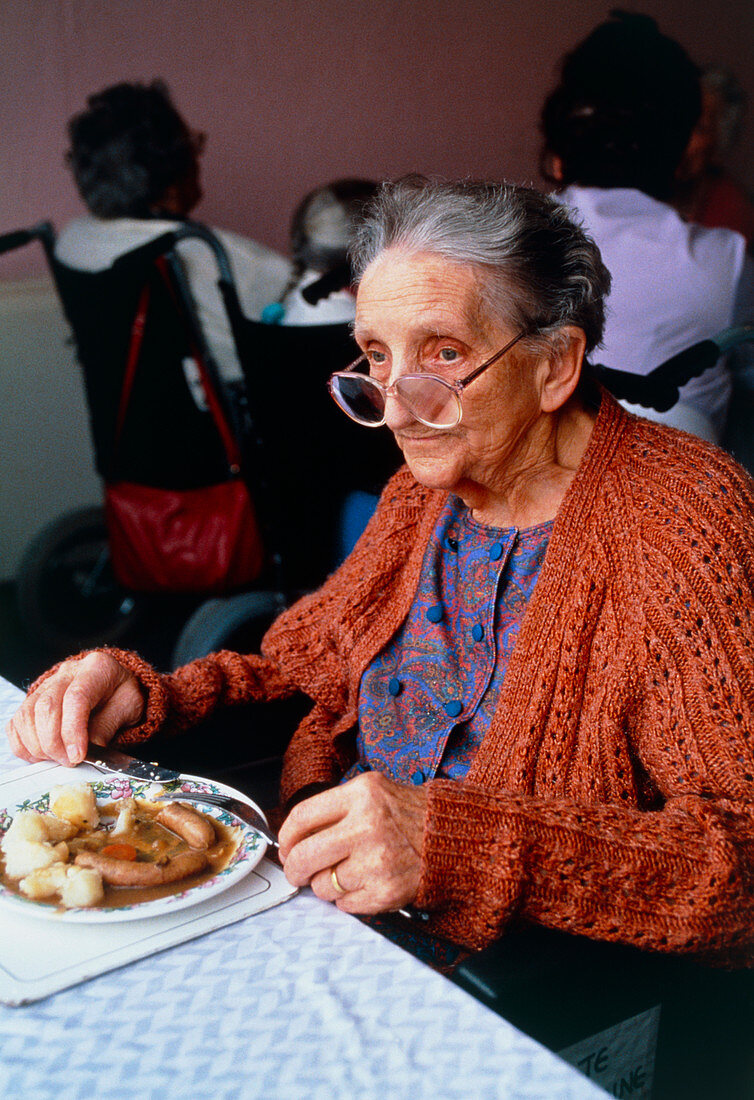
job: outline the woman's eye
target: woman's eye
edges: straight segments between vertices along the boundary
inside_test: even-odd
[[[456,348],[449,347],[445,347],[439,350],[439,358],[446,363],[450,363],[457,360],[459,354]]]
[[[370,374],[374,377],[381,378],[389,371],[389,360],[386,352],[375,350],[369,350],[366,354]]]

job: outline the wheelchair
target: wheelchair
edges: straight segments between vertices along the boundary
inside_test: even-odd
[[[400,454],[389,432],[366,432],[343,415],[330,398],[326,383],[336,365],[346,366],[361,354],[347,324],[292,327],[264,324],[244,317],[233,285],[222,280],[220,284],[252,408],[251,420],[254,455],[249,465],[251,483],[263,526],[263,542],[269,548],[275,584],[271,592],[256,591],[216,598],[202,604],[189,619],[172,652],[174,668],[221,648],[249,649],[257,642],[273,615],[303,593],[317,587],[348,554],[375,506],[382,486],[399,465]]]
[[[117,584],[110,569],[104,513],[100,507],[87,507],[68,512],[45,526],[32,540],[23,555],[16,576],[17,599],[21,621],[28,636],[56,656],[81,648],[81,642],[95,645],[107,640],[119,640],[139,621],[141,610],[137,595],[126,591]],[[33,243],[41,245],[56,287],[54,250],[55,232],[51,222],[44,222],[0,236],[0,255]]]
[[[164,253],[178,279],[181,273],[171,253],[174,241],[160,239],[101,273],[77,272],[58,262],[54,254],[55,236],[53,226],[47,222],[0,237],[0,254],[38,239],[43,249],[63,311],[72,331],[85,386],[96,468],[104,479],[114,470],[113,431],[133,316],[145,280],[149,281],[152,294],[142,348],[143,368],[136,377],[118,462],[119,471],[131,479],[178,487],[204,483],[201,479],[214,476],[222,465],[222,453],[214,430],[190,397],[182,373],[192,315],[185,287],[180,287],[181,303],[177,308],[164,282],[155,277],[154,260]],[[24,552],[17,574],[16,592],[21,620],[29,636],[56,657],[99,644],[128,642],[155,604],[155,599],[122,585],[113,571],[104,508],[88,507],[64,514],[41,530]]]
[[[123,256],[107,269],[95,273],[68,268],[54,256],[55,232],[49,222],[0,237],[0,254],[39,239],[72,333],[84,381],[97,472],[106,481],[113,478],[115,426],[134,317],[144,285],[150,285],[150,299],[139,359],[117,456],[117,476],[139,484],[179,489],[209,485],[227,476],[227,459],[212,417],[194,401],[183,361],[198,347],[242,452],[243,470],[263,533],[266,565],[253,589],[206,601],[207,594],[149,594],[123,585],[113,571],[104,508],[89,508],[66,514],[42,529],[24,553],[17,577],[18,608],[28,632],[58,656],[97,645],[136,642],[151,660],[144,622],[164,628],[166,613],[181,636],[169,663],[174,666],[219,646],[249,621],[258,635],[275,615],[301,593],[317,586],[345,554],[334,542],[345,496],[362,498],[362,526],[384,482],[398,465],[398,451],[388,438],[361,432],[339,415],[326,392],[326,377],[359,354],[346,325],[292,330],[249,322],[243,315],[228,259],[220,240],[204,226],[190,222]],[[223,384],[212,360],[176,248],[185,239],[199,239],[214,258],[218,281],[247,384]]]

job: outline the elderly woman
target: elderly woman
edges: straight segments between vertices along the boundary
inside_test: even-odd
[[[373,914],[412,905],[429,913],[431,932],[475,949],[499,936],[513,918],[667,951],[731,948],[751,939],[754,922],[754,687],[752,485],[733,461],[706,443],[628,414],[584,377],[584,359],[600,339],[608,277],[595,246],[552,199],[520,187],[410,180],[383,186],[362,233],[355,332],[364,357],[331,380],[332,393],[347,413],[368,428],[387,424],[406,458],[354,552],[323,587],[284,613],[267,633],[260,657],[222,652],[161,676],[131,654],[109,649],[66,661],[35,685],[8,730],[14,750],[24,758],[80,762],[90,740],[139,743],[158,730],[188,728],[221,706],[306,693],[313,705],[292,739],[284,768],[281,856],[287,878],[352,913]]]

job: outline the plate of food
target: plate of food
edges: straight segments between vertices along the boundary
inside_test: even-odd
[[[209,804],[171,801],[171,793],[221,793],[250,802],[245,795],[214,781],[185,776],[166,784],[153,784],[114,774],[90,781],[64,784],[0,811],[0,905],[42,918],[72,922],[100,922],[133,920],[170,913],[199,903],[226,890],[251,872],[265,854],[267,843],[253,828],[246,826],[220,808]]]

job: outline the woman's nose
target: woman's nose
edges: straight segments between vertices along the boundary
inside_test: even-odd
[[[399,398],[392,393],[388,392],[385,403],[385,423],[389,430],[394,432],[406,427],[415,422],[415,418]]]

